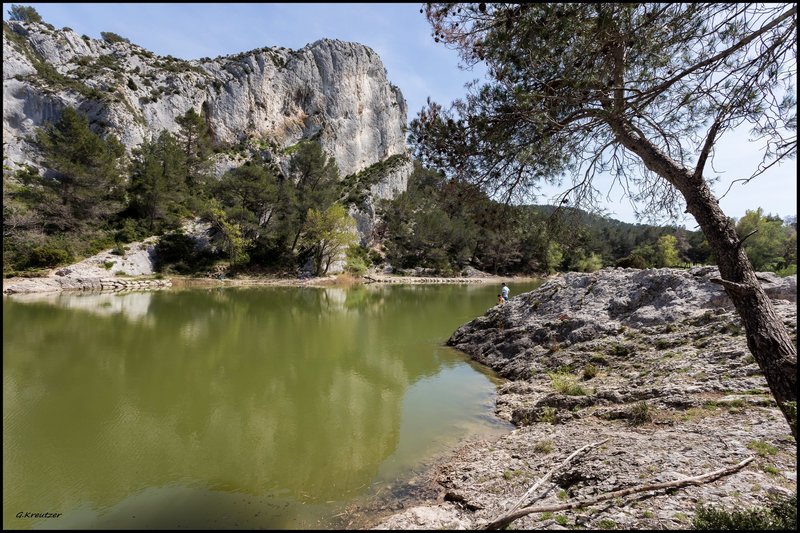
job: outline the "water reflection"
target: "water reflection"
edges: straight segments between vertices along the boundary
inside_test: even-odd
[[[225,508],[223,493],[312,505],[348,501],[382,476],[394,476],[430,453],[470,433],[497,430],[501,425],[483,415],[491,411],[493,387],[489,379],[464,362],[462,356],[439,346],[455,327],[483,311],[491,297],[469,287],[389,287],[350,288],[257,288],[69,296],[40,301],[4,299],[4,446],[4,526],[18,528],[38,524],[13,519],[18,511],[56,511],[66,516],[40,525],[48,527],[98,527],[104,510],[124,521],[109,527],[139,527],[120,510],[134,502],[151,509],[144,495],[156,490],[193,491]],[[159,524],[164,527],[186,526],[189,518],[176,509]],[[266,513],[252,527],[276,526],[275,516]],[[220,514],[214,503],[202,505],[215,515]]]

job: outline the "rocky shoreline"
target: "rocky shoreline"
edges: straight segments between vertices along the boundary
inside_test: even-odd
[[[719,273],[713,267],[688,271],[672,269],[647,270],[607,269],[591,274],[569,273],[550,280],[535,291],[515,297],[458,329],[448,342],[509,380],[498,388],[496,414],[518,426],[509,434],[494,440],[468,443],[410,483],[424,489],[425,499],[378,506],[378,518],[362,525],[369,529],[476,529],[501,515],[542,476],[580,447],[608,438],[608,442],[560,470],[539,490],[536,505],[565,503],[629,487],[676,480],[717,470],[752,456],[756,459],[741,471],[714,482],[673,491],[648,492],[584,508],[530,515],[513,522],[513,529],[690,529],[698,503],[732,511],[767,505],[775,496],[796,494],[796,443],[747,347],[740,320],[721,287],[709,281]],[[785,279],[766,273],[759,275],[778,312],[796,343],[796,275]]]

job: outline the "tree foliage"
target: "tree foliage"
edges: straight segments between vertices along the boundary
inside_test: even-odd
[[[46,126],[38,132],[37,143],[43,154],[43,164],[49,171],[37,181],[51,199],[45,210],[48,214],[48,226],[60,229],[74,229],[78,226],[106,221],[120,209],[124,194],[122,170],[121,166],[124,149],[117,139],[111,135],[104,139],[90,129],[87,118],[68,107],[63,110],[57,123]]]
[[[763,270],[778,271],[796,263],[796,229],[789,225],[784,225],[782,218],[766,215],[760,207],[754,211],[748,210],[744,216],[736,223],[736,231],[743,240],[747,255],[756,270]]]
[[[104,41],[110,43],[114,43],[121,42],[130,43],[130,40],[119,35],[113,32],[101,32],[101,36]]]
[[[146,142],[134,151],[134,159],[131,170],[129,190],[129,200],[133,216],[146,220],[150,234],[160,232],[163,228],[174,227],[183,211],[180,207],[185,201],[187,192],[183,172],[185,157],[174,137],[168,131],[163,131],[156,140]]]
[[[314,263],[315,275],[326,275],[333,261],[340,257],[357,240],[355,232],[355,222],[342,205],[335,203],[323,211],[312,208],[308,211],[304,225],[303,240],[311,251]]]
[[[205,118],[198,113],[191,107],[185,114],[175,119],[179,127],[178,138],[184,152],[183,166],[184,164],[184,180],[189,190],[196,191],[208,179],[210,172],[210,156],[212,152],[212,136]]]
[[[13,4],[12,5],[8,12],[10,20],[15,21],[42,23],[43,20],[34,7]]]
[[[465,99],[454,102],[450,110],[432,102],[412,123],[412,139],[423,162],[476,182],[507,198],[535,190],[540,180],[557,181],[566,172],[576,178],[564,196],[574,206],[592,207],[602,195],[590,180],[596,172],[609,172],[637,202],[641,214],[676,217],[680,211],[678,190],[618,141],[620,128],[652,143],[653,148],[685,165],[696,161],[700,176],[715,140],[726,131],[747,122],[769,142],[764,165],[794,155],[796,148],[794,100],[791,84],[795,28],[791,10],[784,5],[765,6],[718,4],[491,4],[427,4],[426,13],[437,39],[458,50],[466,65],[485,61],[495,82],[473,87]]]

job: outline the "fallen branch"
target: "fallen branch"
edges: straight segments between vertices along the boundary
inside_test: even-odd
[[[496,521],[502,520],[506,516],[511,514],[532,496],[539,487],[555,472],[570,463],[575,457],[588,450],[599,446],[607,442],[610,439],[606,438],[604,440],[586,445],[574,452],[561,463],[549,471],[532,486],[507,512],[504,516],[497,519]]]
[[[749,457],[738,464],[712,472],[694,477],[669,482],[633,487],[604,494],[593,498],[578,500],[572,503],[548,505],[536,507],[526,507],[504,516],[481,527],[482,530],[490,530],[499,529],[522,517],[532,513],[553,512],[567,510],[580,507],[587,507],[600,502],[630,495],[635,493],[653,491],[665,489],[673,489],[704,484],[735,473],[755,459],[755,457]]]

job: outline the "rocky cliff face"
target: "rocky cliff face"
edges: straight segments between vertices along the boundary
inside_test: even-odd
[[[366,45],[323,39],[296,51],[274,46],[230,56],[189,61],[156,55],[132,43],[94,40],[66,28],[60,31],[45,24],[4,22],[3,41],[3,162],[12,167],[36,161],[36,154],[25,138],[46,122],[56,121],[64,106],[74,106],[87,115],[98,132],[113,132],[129,150],[162,130],[177,131],[176,118],[193,109],[205,117],[217,141],[235,146],[242,150],[269,152],[279,162],[287,149],[303,139],[315,139],[337,163],[343,176],[355,173],[400,154],[408,160],[400,170],[388,174],[372,192],[377,197],[390,198],[404,190],[412,167],[405,145],[406,104],[399,89],[388,81],[380,57]]]

